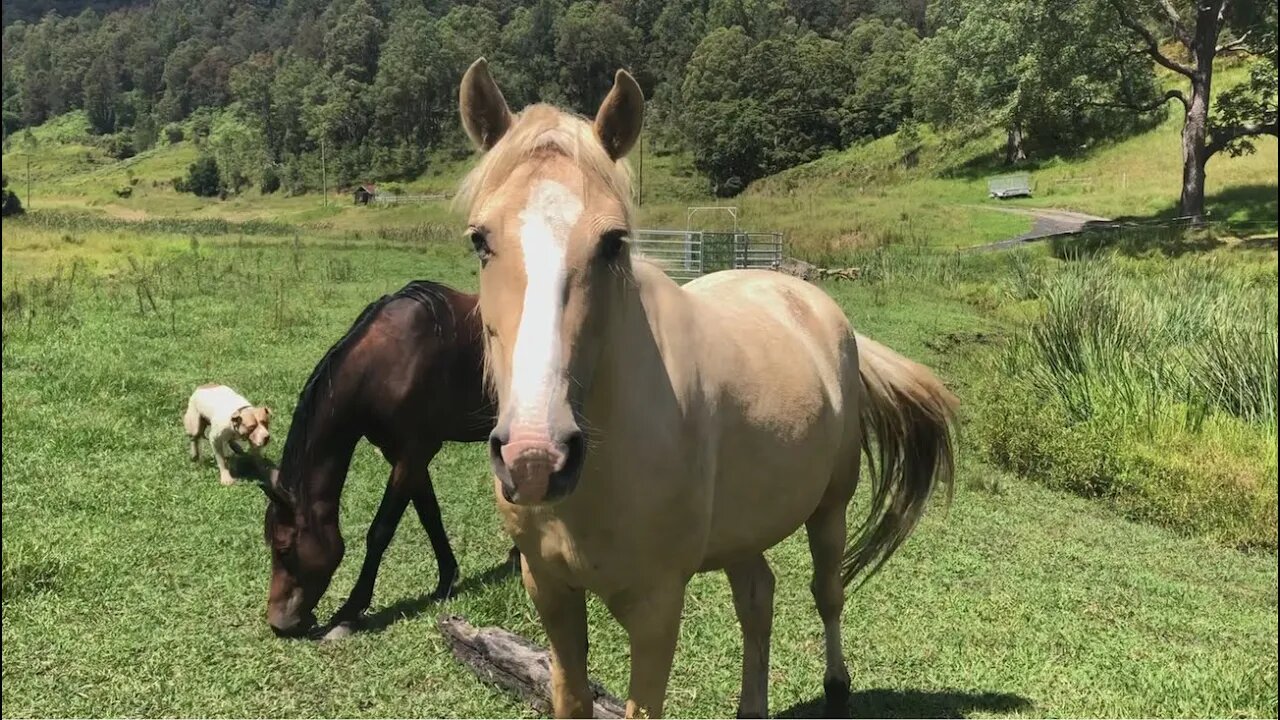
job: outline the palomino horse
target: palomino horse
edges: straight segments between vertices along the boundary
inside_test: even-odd
[[[362,437],[369,439],[393,466],[388,484],[367,536],[366,556],[355,587],[332,621],[335,626],[357,621],[370,604],[380,562],[410,501],[431,541],[438,565],[437,597],[449,594],[459,569],[444,528],[427,466],[446,440],[475,442],[487,439],[494,422],[493,406],[483,382],[483,349],[476,297],[436,283],[417,280],[367,306],[347,332],[320,360],[301,392],[283,450],[279,472],[269,471],[262,485],[269,498],[264,531],[273,556],[267,620],[280,635],[304,635],[315,623],[313,610],[327,588],[345,552],[338,522],[339,502],[355,446]]]
[[[633,78],[621,70],[592,122],[537,104],[513,117],[482,58],[464,76],[460,91],[462,124],[484,155],[458,196],[469,212],[468,234],[480,259],[480,303],[485,327],[487,368],[498,395],[498,422],[489,440],[498,506],[523,558],[523,579],[551,643],[553,711],[560,717],[590,714],[584,590],[597,594],[629,634],[631,671],[627,715],[661,715],[688,581],[697,571],[725,570],[745,639],[739,714],[765,716],[774,578],[762,553],[805,524],[814,565],[812,589],[825,630],[827,710],[843,714],[849,695],[849,678],[842,654],[840,624],[845,585],[863,570],[875,571],[911,532],[936,486],[949,483],[952,466],[951,425],[955,399],[929,370],[854,332],[842,310],[819,287],[770,271],[729,271],[713,274],[680,287],[655,266],[631,256],[627,241],[633,223],[628,174],[621,161],[640,134],[644,100]],[[846,513],[872,433],[878,443],[870,514],[852,543],[846,548]]]

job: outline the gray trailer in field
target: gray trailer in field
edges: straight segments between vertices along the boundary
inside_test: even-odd
[[[989,178],[988,183],[989,197],[997,199],[1002,199],[1016,197],[1030,197],[1032,193],[1031,179],[1029,173],[1018,173]]]

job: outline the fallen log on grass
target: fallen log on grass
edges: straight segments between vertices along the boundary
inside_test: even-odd
[[[783,258],[778,267],[778,271],[810,282],[817,280],[833,279],[853,281],[858,279],[861,274],[861,269],[857,267],[835,268],[829,268],[819,267],[807,262],[794,258]]]
[[[550,699],[550,657],[547,651],[522,637],[498,627],[475,628],[460,616],[450,615],[438,618],[438,625],[454,656],[484,681],[516,695],[540,713],[549,715],[552,710]],[[626,713],[624,704],[604,690],[597,682],[591,680],[590,688],[594,696],[594,718],[623,718]]]

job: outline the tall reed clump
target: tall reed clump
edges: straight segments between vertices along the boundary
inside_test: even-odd
[[[1277,547],[1277,284],[1242,266],[1216,264],[1199,259],[1152,261],[1100,259],[1069,264],[1042,286],[1040,312],[993,358],[992,371],[980,383],[977,419],[984,448],[995,461],[1063,488],[1109,499],[1131,515],[1198,532],[1232,545]]]

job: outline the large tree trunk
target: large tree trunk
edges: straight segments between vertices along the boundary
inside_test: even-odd
[[[1198,220],[1204,216],[1205,190],[1205,168],[1208,158],[1207,146],[1209,91],[1208,75],[1192,80],[1192,92],[1187,106],[1182,133],[1182,149],[1183,171],[1180,205],[1180,215]]]
[[[1186,104],[1185,122],[1182,135],[1183,153],[1183,179],[1180,204],[1181,215],[1200,221],[1205,215],[1205,167],[1210,155],[1208,144],[1210,100],[1217,40],[1220,32],[1221,16],[1225,0],[1213,0],[1194,5],[1196,18],[1191,40],[1187,45],[1193,62],[1190,75],[1191,93]]]
[[[1020,124],[1015,122],[1007,128],[1006,157],[1005,161],[1007,165],[1014,165],[1026,160],[1024,144],[1023,132]]]

